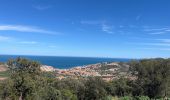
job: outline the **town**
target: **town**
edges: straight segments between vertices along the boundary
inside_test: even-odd
[[[135,78],[131,76],[129,69],[129,65],[127,63],[115,62],[107,63],[109,62],[103,62],[105,63],[100,63],[87,65],[74,67],[69,69],[58,69],[51,66],[43,65],[42,65],[40,69],[43,71],[47,72],[51,72],[55,73],[56,77],[56,78],[61,79],[70,77],[68,78],[75,78],[75,79],[80,77],[84,77],[95,76],[101,77],[103,80],[110,81],[114,79],[117,79],[121,77],[125,77],[128,78],[133,79]]]

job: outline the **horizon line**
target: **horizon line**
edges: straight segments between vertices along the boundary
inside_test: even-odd
[[[71,56],[57,55],[35,55],[29,54],[31,55],[27,54],[0,54],[0,56],[3,55],[7,56],[5,55],[10,56],[38,56],[42,57],[40,56],[44,57],[42,56],[47,57],[74,57],[87,58],[97,58],[110,59],[132,59],[130,60],[139,59],[148,59],[161,58],[167,59],[170,58],[170,57],[139,57],[141,58],[133,57],[102,57],[88,56]]]
[[[89,58],[102,58],[115,59],[115,58],[122,59],[144,59],[142,58],[137,58],[123,57],[102,57],[88,56],[71,56],[57,55],[35,55],[29,54],[31,55],[27,54],[0,54],[1,57],[1,55],[14,56],[40,56],[53,57],[76,57]],[[156,58],[157,58],[157,57],[156,56]],[[160,58],[160,57],[159,56],[159,58]],[[162,57],[161,56],[161,58],[162,58]]]

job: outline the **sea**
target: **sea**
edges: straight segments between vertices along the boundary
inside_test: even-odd
[[[56,68],[62,69],[66,69],[78,66],[82,66],[92,64],[107,62],[127,62],[131,60],[132,59],[122,58],[107,58],[91,57],[73,57],[57,56],[36,56],[20,55],[0,55],[0,62],[6,62],[10,59],[14,59],[18,57],[26,58],[31,60],[36,61],[44,65],[52,66]]]

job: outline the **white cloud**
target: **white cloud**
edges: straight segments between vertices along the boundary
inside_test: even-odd
[[[33,9],[34,8],[38,10],[45,10],[51,8],[51,6],[47,5],[33,5]]]
[[[137,49],[141,49],[154,50],[161,50],[166,51],[170,51],[170,48],[153,48],[149,47],[151,48],[139,48]]]
[[[161,46],[168,47],[170,46],[170,39],[156,39],[142,38],[136,38],[137,39],[144,39],[148,41],[149,40],[153,42],[149,42],[141,43],[142,42],[136,43],[138,42],[132,43],[133,42],[127,44],[141,45],[150,46],[155,46],[153,47],[157,46]],[[134,38],[134,39],[135,39],[135,38]]]
[[[156,34],[163,34],[167,32],[162,31],[164,32],[153,32],[148,34],[158,35]]]
[[[165,43],[159,42],[161,43],[128,43],[131,44],[143,45],[147,45],[150,46],[148,45],[153,46],[170,46],[170,43]]]
[[[105,25],[107,24],[102,24],[102,31],[107,33],[111,34],[115,33],[113,31],[113,26]]]
[[[145,31],[165,31],[169,29],[170,28],[165,27],[163,28],[145,28],[144,32]]]
[[[157,50],[163,50],[170,51],[170,48],[160,48]]]
[[[144,28],[145,33],[146,32],[150,32],[147,34],[156,35],[166,34],[170,32],[170,28],[168,27],[164,27],[156,28],[146,27],[148,28]]]
[[[169,32],[170,32],[170,29],[168,29],[164,31]]]
[[[103,20],[104,21],[100,20],[84,20],[80,21],[81,24],[94,25],[101,28],[101,31],[105,32],[109,34],[113,34],[114,33],[113,30],[114,27],[110,25],[106,24],[107,22]],[[122,25],[121,27],[123,27]]]
[[[10,39],[10,37],[2,36],[0,36],[0,41],[5,41]]]
[[[23,41],[18,43],[22,44],[37,44],[39,42],[33,41]]]
[[[137,21],[140,20],[141,16],[142,15],[138,15],[137,17],[136,15],[136,19]]]
[[[51,48],[56,48],[58,46],[53,45],[51,45],[47,47]]]
[[[145,45],[149,45],[162,46],[170,46],[170,44],[168,43],[149,43]]]
[[[83,24],[95,25],[99,25],[103,23],[103,21],[91,20],[81,20],[80,23]]]
[[[0,25],[0,31],[12,31],[25,32],[33,32],[38,33],[51,34],[59,34],[59,33],[54,31],[50,31],[43,29],[35,27],[30,26],[16,25]]]
[[[164,43],[170,43],[170,39],[155,39]]]
[[[124,28],[125,26],[124,25],[120,25],[119,28]]]
[[[128,25],[128,28],[138,28],[138,26],[134,25]]]

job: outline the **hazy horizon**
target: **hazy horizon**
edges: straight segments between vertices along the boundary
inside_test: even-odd
[[[107,56],[109,57],[105,56],[107,57],[102,56],[104,57],[96,56],[70,56],[56,55],[36,55],[22,54],[0,54],[0,56],[18,56],[16,57],[25,56],[36,56],[40,57],[38,56],[51,57],[78,57],[82,58],[80,57],[85,58],[108,58],[115,59],[113,58],[120,59],[133,59],[131,60],[136,59],[150,59],[154,58],[152,59],[158,58],[162,58],[166,59],[170,58],[170,57],[161,57],[157,56],[153,57],[135,57],[137,58],[133,57],[135,58],[131,57],[132,58],[128,57],[130,58],[126,57],[111,57]]]

